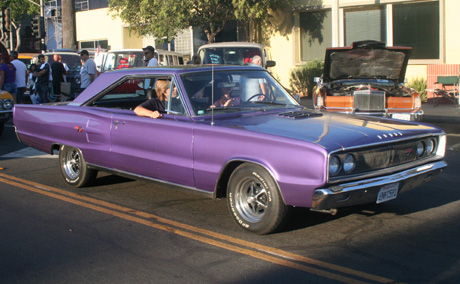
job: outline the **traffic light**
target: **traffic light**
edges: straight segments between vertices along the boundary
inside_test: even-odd
[[[36,16],[33,18],[32,19],[32,23],[31,21],[33,33],[35,38],[45,38],[46,34],[45,32],[44,17]]]
[[[41,17],[37,16],[31,19],[33,20],[31,22],[32,26],[33,34],[35,38],[39,38],[40,36],[40,18]]]

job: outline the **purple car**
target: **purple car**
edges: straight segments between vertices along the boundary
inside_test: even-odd
[[[95,179],[98,171],[106,171],[116,174],[173,184],[204,193],[214,198],[227,198],[231,214],[238,225],[245,230],[259,234],[270,233],[280,229],[287,219],[292,206],[305,207],[315,211],[334,213],[340,208],[361,204],[386,202],[395,198],[401,193],[431,180],[447,166],[444,161],[446,138],[445,133],[437,127],[421,123],[335,113],[325,113],[303,108],[264,68],[249,66],[181,66],[128,69],[104,73],[72,102],[32,105],[16,105],[14,111],[14,124],[20,141],[37,149],[48,152],[59,151],[60,170],[67,183],[76,187],[85,186]],[[137,116],[133,110],[140,104],[157,94],[149,88],[160,83],[168,85],[167,99],[161,118]]]

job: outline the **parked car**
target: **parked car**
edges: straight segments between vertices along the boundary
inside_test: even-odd
[[[197,50],[203,64],[219,64],[242,65],[251,64],[253,56],[258,55],[262,57],[263,67],[266,68],[274,67],[277,63],[272,60],[270,48],[261,44],[245,42],[223,42],[219,43],[205,44]]]
[[[4,128],[5,123],[11,118],[13,111],[13,98],[12,96],[9,92],[1,90],[0,93],[0,136],[2,135]]]
[[[143,49],[125,49],[123,50],[114,50],[108,51],[105,55],[103,64],[101,68],[101,72],[127,68],[140,67],[145,67],[144,54]],[[158,49],[155,49],[155,57],[158,60],[159,66],[178,65],[184,65],[184,60],[182,54],[176,52]]]
[[[385,43],[373,41],[354,42],[351,47],[333,48],[327,48],[324,64],[324,71],[321,79],[317,78],[318,86],[313,95],[314,108],[326,111],[370,115],[406,120],[419,121],[423,114],[420,94],[414,90],[403,85],[407,66],[411,50],[411,47],[387,47]]]
[[[54,53],[60,55],[63,63],[66,63],[69,69],[69,73],[66,77],[67,82],[71,82],[71,87],[70,94],[68,94],[70,98],[74,98],[79,91],[80,87],[80,79],[81,59],[80,55],[76,52],[68,51],[53,51],[51,52],[47,52],[43,54],[45,57],[45,62],[48,62],[51,66],[54,61]],[[55,101],[56,99],[50,89],[49,101]],[[38,55],[34,57],[33,62],[36,63],[38,62]]]
[[[176,185],[217,198],[226,197],[232,217],[241,228],[259,234],[269,233],[280,229],[288,217],[291,206],[306,207],[315,211],[333,213],[339,208],[368,203],[381,203],[397,198],[400,194],[431,180],[446,166],[444,159],[447,136],[440,128],[426,124],[389,119],[331,113],[305,109],[263,68],[256,66],[200,66],[186,65],[172,67],[134,68],[102,73],[90,86],[73,101],[38,105],[16,105],[14,111],[14,123],[19,141],[39,150],[52,154],[59,150],[59,168],[66,182],[75,187],[85,186],[96,178],[97,170]],[[145,90],[146,80],[150,82],[164,80],[169,84],[169,97],[162,117],[158,119],[138,116],[132,110],[147,99]],[[245,101],[239,97],[249,78],[264,83],[268,93],[262,95],[256,91]],[[232,92],[228,106],[217,106],[222,91]]]

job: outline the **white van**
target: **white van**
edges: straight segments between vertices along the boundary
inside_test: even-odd
[[[261,44],[245,42],[219,42],[221,43],[204,44],[197,50],[203,64],[220,64],[243,65],[251,63],[252,57],[258,55],[262,57],[262,61],[263,67],[267,69],[276,65],[276,62],[272,60],[270,48]]]
[[[101,72],[119,69],[137,67],[141,67],[145,66],[144,58],[144,53],[142,49],[125,49],[121,50],[114,50],[108,51],[105,55],[104,63],[101,67]],[[183,65],[184,63],[183,55],[176,52],[158,49],[155,49],[155,56],[157,59],[160,66],[175,65]]]

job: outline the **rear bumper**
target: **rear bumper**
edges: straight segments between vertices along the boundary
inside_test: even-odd
[[[380,190],[383,186],[398,183],[398,195],[403,192],[410,190],[431,180],[437,176],[448,164],[443,161],[439,161],[427,164],[396,173],[391,175],[332,186],[328,188],[316,189],[313,196],[311,209],[318,210],[326,210],[339,208],[362,204],[372,203],[376,203],[378,194]]]

